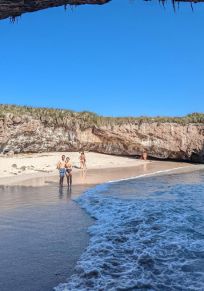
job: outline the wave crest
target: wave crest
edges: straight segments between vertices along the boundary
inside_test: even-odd
[[[96,223],[89,228],[91,239],[88,247],[81,257],[75,269],[75,273],[66,284],[61,284],[55,288],[56,291],[111,290],[163,290],[167,291],[180,290],[199,291],[204,290],[204,270],[203,265],[204,251],[203,216],[191,204],[192,198],[192,185],[188,192],[185,186],[180,186],[171,190],[171,194],[180,193],[173,199],[166,200],[158,199],[145,199],[129,200],[114,198],[108,195],[101,195],[105,192],[110,191],[114,185],[103,185],[91,190],[80,197],[77,201],[81,207],[85,209],[90,215],[96,219]],[[184,199],[182,198],[185,191],[186,195]]]

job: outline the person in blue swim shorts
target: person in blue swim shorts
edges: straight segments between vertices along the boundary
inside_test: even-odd
[[[59,182],[59,184],[62,188],[64,179],[66,172],[65,166],[66,162],[65,159],[65,155],[62,155],[61,159],[57,164],[57,168],[59,171],[59,178],[60,176]]]

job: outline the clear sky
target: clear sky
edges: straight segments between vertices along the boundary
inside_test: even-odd
[[[204,4],[196,4],[193,13],[189,4],[180,4],[179,10],[175,14],[171,5],[164,8],[156,1],[149,2],[122,0],[114,0],[110,3],[102,6],[81,6],[65,12],[62,7],[46,10],[31,14],[24,14],[17,23],[13,24],[6,20],[0,22],[0,103],[8,103],[25,105],[67,108],[79,111],[84,110],[94,111],[99,114],[113,116],[164,115],[182,115],[192,112],[204,112]]]

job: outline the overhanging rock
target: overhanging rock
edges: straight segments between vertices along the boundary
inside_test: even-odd
[[[94,4],[98,4],[98,5],[106,3],[110,1],[111,0],[0,0],[0,19],[4,19],[9,17],[12,19],[14,19],[24,13],[29,12],[33,12],[44,9],[66,5],[73,5]]]

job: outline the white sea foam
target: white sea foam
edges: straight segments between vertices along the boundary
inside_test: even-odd
[[[160,170],[153,172],[139,175],[131,177],[119,179],[120,180],[111,180],[107,183],[116,183],[121,181],[125,181],[138,179],[146,177],[151,177],[156,175],[168,173],[176,171],[174,172],[176,172],[180,170],[186,170],[190,169],[192,170],[196,168],[196,166],[195,165],[191,165],[189,166],[185,166],[185,169],[184,166],[180,167],[172,168],[164,170]]]
[[[150,199],[125,200],[113,197],[104,193],[114,193],[114,185],[106,184],[88,191],[78,199],[77,203],[96,219],[96,223],[89,229],[91,237],[89,245],[77,264],[74,275],[69,279],[68,283],[62,284],[55,288],[56,291],[81,291],[90,290],[94,291],[105,290],[111,291],[120,290],[145,290],[176,291],[180,290],[197,291],[204,291],[204,249],[203,216],[203,185],[175,185],[167,191],[172,197],[168,200],[164,200],[153,194]]]

